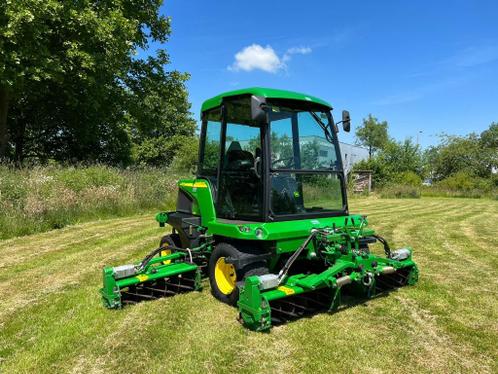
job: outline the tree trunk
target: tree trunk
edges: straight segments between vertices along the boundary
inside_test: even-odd
[[[7,155],[8,137],[7,116],[9,104],[9,93],[6,88],[0,87],[0,160],[6,157]]]
[[[26,125],[24,121],[20,124],[18,124],[18,126],[15,137],[15,152],[14,156],[15,162],[18,167],[21,167],[24,157],[24,149],[25,139]]]
[[[369,159],[371,159],[372,155],[372,147],[373,146],[369,145]]]

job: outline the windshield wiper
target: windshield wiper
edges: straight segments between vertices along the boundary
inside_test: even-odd
[[[326,139],[331,143],[333,143],[333,138],[329,131],[329,127],[323,123],[319,116],[314,112],[312,111],[310,111],[310,113],[314,119],[315,119],[322,129],[324,131]]]

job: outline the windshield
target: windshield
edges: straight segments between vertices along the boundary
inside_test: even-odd
[[[270,145],[271,153],[271,209],[273,215],[284,215],[322,213],[333,211],[340,211],[344,209],[344,203],[342,193],[342,180],[339,171],[341,171],[340,154],[335,144],[335,133],[329,133],[332,118],[328,112],[313,112],[305,110],[296,110],[272,106],[269,112],[271,135]]]
[[[273,169],[334,169],[338,170],[339,166],[336,148],[331,139],[332,134],[328,133],[328,129],[322,127],[329,127],[329,117],[327,113],[323,112],[298,111],[288,110],[272,107],[270,116],[271,128],[271,165]]]

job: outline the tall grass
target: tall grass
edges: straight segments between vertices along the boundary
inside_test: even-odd
[[[94,166],[69,167],[53,166],[16,169],[9,166],[0,166],[0,239],[30,234],[63,227],[70,224],[87,220],[126,215],[146,210],[171,208],[176,198],[176,182],[179,177],[164,170],[151,168],[134,170],[126,170],[105,166],[98,165]]]

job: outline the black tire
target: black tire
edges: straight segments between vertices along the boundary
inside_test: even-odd
[[[215,298],[227,304],[235,306],[239,297],[239,290],[237,286],[235,286],[232,292],[228,294],[222,292],[218,286],[215,276],[215,269],[217,261],[222,257],[240,258],[247,254],[237,249],[232,245],[227,243],[219,243],[215,248],[210,256],[208,269],[210,285],[211,285],[211,292]],[[252,263],[241,269],[235,269],[237,282],[243,281],[246,277],[254,275],[260,275],[268,273],[268,269],[264,263],[258,262],[260,263]]]
[[[173,246],[179,248],[181,248],[181,242],[180,238],[178,234],[174,233],[175,234],[171,234],[163,236],[160,241],[160,247],[168,247]],[[171,259],[163,262],[164,264],[168,264],[171,263]],[[170,248],[170,252],[173,253],[176,251]],[[163,251],[161,249],[160,255],[162,256]]]
[[[175,234],[171,234],[163,236],[160,241],[160,247],[163,247],[164,245],[173,246],[180,248],[181,248],[181,242],[180,238],[178,234],[174,233]]]

